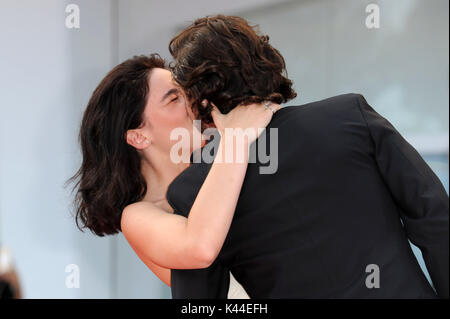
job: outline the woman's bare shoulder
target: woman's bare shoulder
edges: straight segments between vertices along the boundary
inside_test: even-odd
[[[147,201],[140,201],[128,205],[124,208],[122,213],[121,220],[121,224],[122,232],[128,227],[133,225],[141,220],[146,215],[152,214],[156,214],[161,211],[158,207],[151,202]]]
[[[154,211],[158,209],[156,205],[151,202],[147,201],[140,201],[127,205],[123,210],[123,214],[121,215],[128,214],[132,214],[144,212],[149,211]]]

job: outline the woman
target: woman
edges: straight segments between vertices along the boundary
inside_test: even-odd
[[[80,131],[80,137],[83,159],[80,169],[72,179],[77,180],[76,219],[78,227],[88,229],[100,236],[122,232],[138,256],[163,282],[170,286],[170,268],[187,269],[206,268],[215,260],[223,244],[230,226],[248,164],[248,147],[256,137],[244,140],[232,150],[244,152],[244,161],[228,163],[217,156],[187,218],[174,214],[165,197],[168,186],[175,177],[189,165],[188,159],[176,164],[171,158],[171,151],[175,144],[170,137],[174,129],[185,129],[191,138],[182,146],[189,149],[189,154],[193,152],[194,116],[183,92],[174,82],[162,59],[157,55],[135,57],[115,67],[102,81],[94,92],[85,111]],[[219,151],[223,154],[229,150],[225,147],[227,140],[224,134],[225,128],[264,128],[280,106],[274,103],[270,109],[259,104],[238,107],[224,116],[214,105],[213,120],[221,136]],[[226,205],[215,206],[218,201]]]

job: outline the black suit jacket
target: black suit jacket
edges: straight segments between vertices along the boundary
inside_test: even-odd
[[[358,94],[345,94],[309,104],[282,108],[273,117],[268,128],[278,128],[278,169],[275,174],[265,175],[259,173],[260,162],[249,163],[233,220],[225,242],[217,259],[209,268],[192,270],[171,270],[172,297],[177,298],[226,298],[229,286],[229,270],[243,286],[251,298],[435,298],[436,294],[421,270],[407,239],[420,248],[438,295],[449,298],[449,199],[440,181],[413,147],[407,143],[389,122],[381,116]],[[175,179],[168,189],[167,198],[177,214],[187,216],[198,192],[212,164],[194,163]],[[371,282],[379,269],[379,288],[368,288],[366,281]]]

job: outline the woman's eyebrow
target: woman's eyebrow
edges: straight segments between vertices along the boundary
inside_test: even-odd
[[[163,96],[160,102],[162,102],[166,99],[172,94],[176,94],[179,93],[179,89],[177,88],[173,88],[169,90],[168,90]]]

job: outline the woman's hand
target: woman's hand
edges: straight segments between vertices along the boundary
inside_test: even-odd
[[[262,103],[245,105],[239,105],[226,114],[222,114],[217,107],[212,103],[211,103],[213,107],[211,115],[215,125],[222,137],[225,136],[225,129],[241,129],[244,131],[248,129],[253,129],[256,134],[252,135],[248,135],[248,144],[250,145],[270,122],[274,113],[278,111],[281,107],[278,103],[267,102]],[[201,104],[207,104],[206,99]]]

